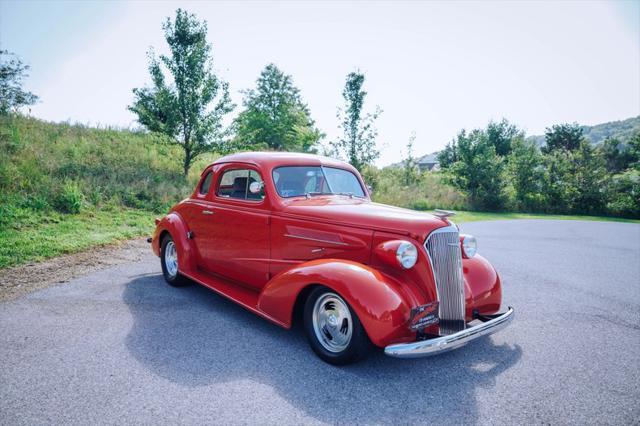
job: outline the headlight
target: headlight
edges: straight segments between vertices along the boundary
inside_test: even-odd
[[[403,241],[398,247],[396,253],[396,257],[401,266],[405,269],[409,269],[413,267],[417,262],[418,254],[417,248],[413,244],[409,242]]]
[[[464,234],[460,236],[463,257],[470,258],[474,257],[477,252],[477,242],[475,237],[471,235],[464,235]]]

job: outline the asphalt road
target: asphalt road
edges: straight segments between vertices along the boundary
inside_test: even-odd
[[[638,424],[640,418],[640,224],[522,220],[463,224],[462,231],[477,235],[480,252],[493,262],[503,277],[505,303],[515,307],[517,316],[510,327],[497,334],[474,342],[454,352],[419,360],[397,360],[378,353],[356,365],[341,369],[324,364],[309,350],[301,330],[284,331],[201,287],[171,288],[163,282],[158,261],[151,255],[141,262],[116,266],[53,288],[45,289],[0,306],[0,424],[77,423],[214,423],[235,424],[363,423],[602,424]]]

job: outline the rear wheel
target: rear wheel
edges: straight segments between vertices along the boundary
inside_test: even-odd
[[[337,365],[349,364],[363,358],[371,351],[372,347],[368,337],[357,316],[343,299],[336,293],[324,287],[318,287],[312,291],[305,304],[304,317],[305,331],[311,347],[320,358],[329,363]]]
[[[187,279],[180,275],[178,268],[178,255],[175,243],[170,235],[166,235],[162,241],[161,248],[161,264],[164,278],[167,283],[173,286],[182,286],[190,284]]]

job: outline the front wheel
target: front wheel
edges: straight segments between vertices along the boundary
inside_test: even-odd
[[[312,291],[305,303],[304,314],[304,326],[310,345],[316,354],[326,362],[336,365],[343,365],[351,363],[363,358],[371,351],[372,346],[366,333],[356,314],[351,309],[347,303],[336,293],[326,288],[318,287]]]
[[[176,287],[188,285],[188,280],[179,274],[178,267],[178,255],[175,243],[170,235],[168,235],[163,238],[161,246],[161,265],[165,281],[169,284]]]

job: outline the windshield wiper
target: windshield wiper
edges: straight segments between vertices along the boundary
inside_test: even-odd
[[[311,198],[311,196],[322,195],[326,193],[320,192],[306,192],[305,195],[306,198]]]

